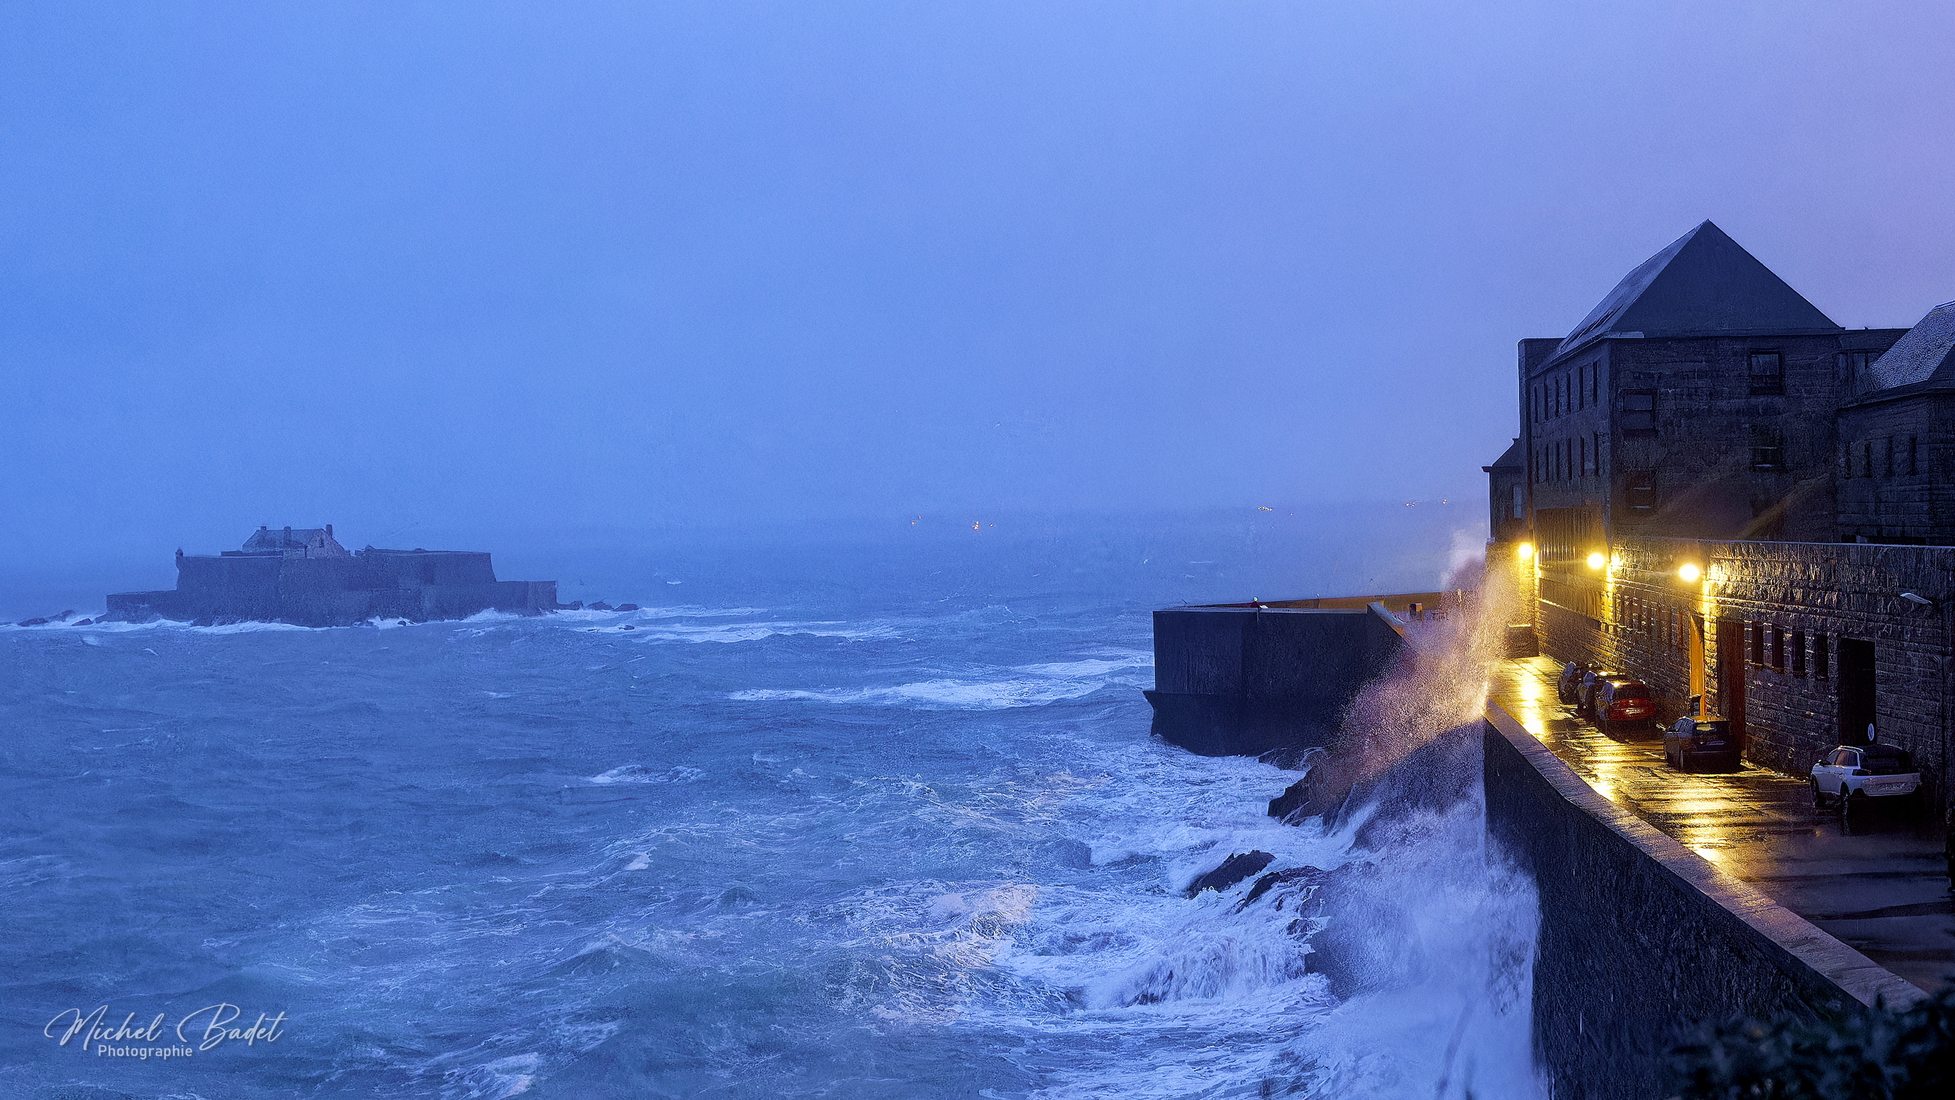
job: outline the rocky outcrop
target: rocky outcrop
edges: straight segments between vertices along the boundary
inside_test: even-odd
[[[1244,853],[1232,853],[1222,864],[1192,881],[1186,889],[1186,896],[1192,898],[1206,890],[1224,891],[1265,869],[1274,859],[1273,854],[1257,850]]]

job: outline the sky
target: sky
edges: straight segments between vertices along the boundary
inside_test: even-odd
[[[226,549],[258,524],[335,522],[348,543],[485,545],[506,532],[600,532],[1012,518],[1036,513],[1312,506],[1325,501],[1484,499],[1482,472],[1516,430],[1515,341],[1564,334],[1631,266],[1709,217],[1845,326],[1905,326],[1955,291],[1955,143],[1946,140],[1955,6],[1942,3],[1158,3],[714,3],[8,4],[0,13],[0,571],[113,553]]]

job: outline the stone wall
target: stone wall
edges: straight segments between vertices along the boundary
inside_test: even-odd
[[[1216,607],[1171,608],[1154,612],[1155,689],[1146,694],[1155,711],[1155,731],[1172,742],[1203,753],[1249,754],[1321,744],[1362,686],[1387,668],[1402,646],[1402,640],[1380,611]]]
[[[1552,602],[1545,586],[1540,604],[1543,651],[1563,660],[1592,660],[1650,683],[1665,720],[1685,711],[1690,693],[1690,655],[1695,632],[1703,647],[1704,690],[1713,709],[1731,716],[1742,710],[1747,760],[1799,776],[1829,747],[1865,736],[1862,724],[1843,715],[1844,652],[1856,642],[1873,661],[1871,717],[1880,740],[1914,752],[1933,800],[1947,797],[1951,713],[1950,615],[1955,609],[1955,547],[1631,539],[1612,549],[1613,567],[1592,577],[1598,615],[1585,616]],[[1683,584],[1676,570],[1687,561],[1706,571],[1703,583]],[[1930,601],[1926,607],[1900,597],[1910,591]]]
[[[1494,707],[1484,728],[1484,783],[1489,834],[1536,882],[1541,914],[1533,976],[1533,1038],[1537,1056],[1562,1100],[1646,1100],[1672,1094],[1668,1052],[1703,1025],[1744,1017],[1801,1017],[1873,1003],[1876,997],[1907,1004],[1920,992],[1754,890],[1721,873],[1683,846],[1600,796],[1506,714]]]
[[[1879,542],[1955,543],[1955,395],[1929,392],[1900,397],[1878,394],[1842,408],[1838,419],[1837,494],[1841,537]]]

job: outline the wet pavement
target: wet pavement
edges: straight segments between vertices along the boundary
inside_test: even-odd
[[[1555,682],[1561,665],[1548,657],[1498,661],[1490,685],[1490,701],[1501,706],[1602,795],[1916,986],[1932,992],[1955,977],[1955,899],[1949,895],[1941,839],[1892,809],[1858,813],[1844,824],[1837,809],[1816,810],[1808,781],[1747,765],[1737,773],[1680,772],[1665,764],[1659,735],[1625,742],[1609,738],[1556,700]]]

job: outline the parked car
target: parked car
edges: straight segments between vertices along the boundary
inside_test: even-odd
[[[1584,675],[1594,667],[1589,662],[1577,661],[1569,661],[1564,664],[1557,682],[1557,695],[1560,702],[1565,705],[1571,705],[1576,702],[1579,688]]]
[[[1664,732],[1663,743],[1666,762],[1680,770],[1689,771],[1696,764],[1708,764],[1735,771],[1740,765],[1740,747],[1727,719],[1719,716],[1698,715],[1680,718]]]
[[[1597,692],[1593,709],[1598,727],[1610,737],[1623,737],[1657,732],[1655,704],[1650,689],[1643,681],[1630,677],[1618,677],[1603,682]]]
[[[1603,684],[1612,679],[1620,678],[1620,674],[1595,667],[1591,667],[1583,676],[1579,684],[1575,701],[1575,708],[1580,715],[1593,718],[1595,699]]]
[[[1822,806],[1829,800],[1838,801],[1844,812],[1850,805],[1861,805],[1871,799],[1905,799],[1915,795],[1921,788],[1921,778],[1911,753],[1879,743],[1857,746],[1840,746],[1825,755],[1810,770],[1815,806]]]

